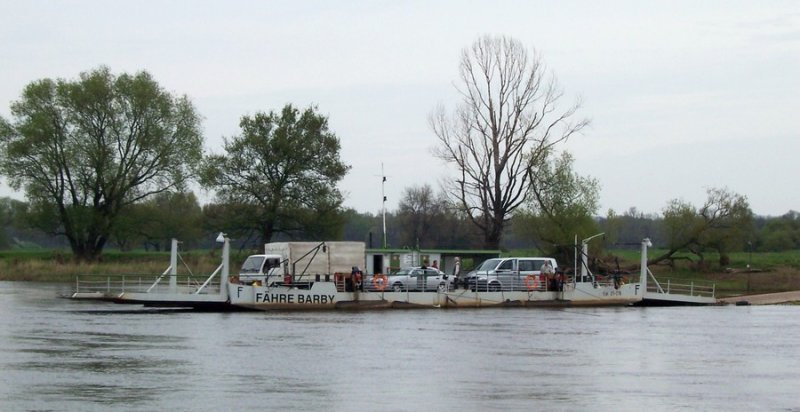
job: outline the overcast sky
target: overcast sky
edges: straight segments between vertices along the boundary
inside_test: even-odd
[[[238,134],[239,117],[260,111],[279,110],[288,102],[303,107],[316,104],[342,142],[342,159],[353,167],[340,186],[346,195],[345,205],[364,212],[378,212],[381,207],[381,163],[387,176],[388,210],[394,210],[404,188],[429,182],[436,189],[449,170],[430,154],[436,142],[426,118],[439,102],[451,110],[455,105],[459,53],[483,34],[509,35],[538,50],[570,100],[580,96],[584,103],[581,115],[592,119],[592,126],[563,146],[574,154],[578,173],[598,179],[601,185],[601,215],[611,208],[620,213],[632,207],[647,213],[659,213],[671,198],[702,205],[708,188],[725,187],[747,197],[755,214],[776,216],[800,207],[800,2],[792,1],[393,1],[24,1],[0,0],[0,115],[9,119],[9,107],[27,83],[42,78],[76,78],[79,73],[106,64],[116,73],[146,70],[168,91],[189,96],[203,116],[206,150],[221,153],[222,138]],[[0,196],[23,198],[1,183]],[[210,200],[213,194],[199,191],[200,198]]]

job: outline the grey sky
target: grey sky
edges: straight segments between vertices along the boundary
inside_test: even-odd
[[[80,72],[107,64],[115,73],[147,70],[168,90],[190,96],[203,116],[207,150],[220,152],[222,137],[236,135],[241,115],[279,109],[286,103],[304,106],[316,103],[342,141],[342,159],[353,167],[341,186],[347,195],[346,206],[374,213],[381,208],[380,163],[388,176],[389,210],[394,209],[405,187],[427,183],[436,188],[448,170],[430,154],[435,141],[426,119],[437,103],[454,108],[459,52],[482,34],[506,34],[538,49],[570,99],[581,96],[584,104],[581,114],[592,119],[592,126],[564,146],[575,155],[577,171],[601,181],[601,214],[611,207],[619,213],[633,206],[646,213],[660,212],[670,199],[679,198],[700,206],[709,187],[724,187],[747,196],[755,214],[776,215],[800,208],[799,169],[800,121],[796,112],[800,98],[800,3],[792,1],[665,1],[549,2],[527,1],[267,1],[147,1],[125,2],[91,1],[0,1],[0,115],[9,118],[9,107],[27,83],[40,78],[76,78]],[[0,196],[22,197],[1,184]]]

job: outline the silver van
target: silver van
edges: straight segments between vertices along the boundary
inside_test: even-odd
[[[495,258],[487,260],[467,276],[465,283],[466,287],[474,291],[499,291],[528,290],[546,290],[546,280],[541,276],[541,268],[545,261],[549,261],[555,273],[557,269],[557,264],[554,258],[544,257],[512,257],[508,258]]]

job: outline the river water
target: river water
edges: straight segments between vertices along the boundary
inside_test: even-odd
[[[57,297],[69,293],[69,285],[0,281],[0,411],[45,410],[343,410],[383,411],[448,410],[471,411],[500,410],[574,410],[578,411],[663,410],[800,410],[800,306],[645,308],[622,308],[418,310],[373,312],[259,312],[211,313],[158,309],[98,302],[78,302]]]

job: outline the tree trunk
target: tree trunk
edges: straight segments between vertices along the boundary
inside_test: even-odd
[[[261,235],[261,240],[262,244],[265,244],[270,242],[272,237],[274,234],[274,225],[271,221],[266,224],[262,226]]]
[[[490,222],[490,226],[485,229],[484,236],[484,248],[492,250],[496,250],[500,249],[500,244],[502,237],[503,226],[502,223],[498,224],[496,219]]]

